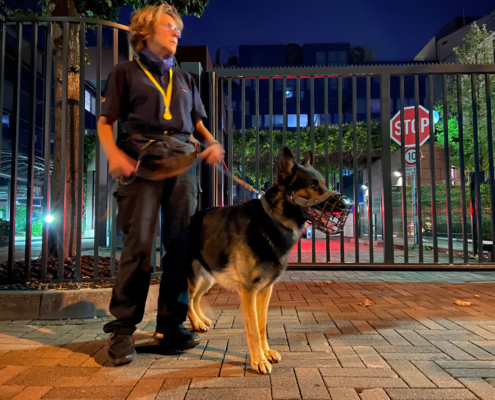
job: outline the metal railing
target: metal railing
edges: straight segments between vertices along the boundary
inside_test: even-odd
[[[317,247],[316,235],[312,235],[311,241],[302,239],[298,244],[297,259],[293,256],[291,266],[301,268],[369,267],[373,268],[389,266],[415,268],[449,267],[476,264],[485,268],[494,265],[492,260],[485,262],[484,253],[492,253],[495,223],[493,206],[489,210],[490,236],[482,235],[482,221],[478,113],[479,95],[486,99],[486,116],[483,121],[486,134],[481,145],[488,147],[489,201],[493,205],[494,192],[493,163],[491,78],[495,72],[495,65],[418,64],[395,66],[362,66],[217,69],[212,72],[214,129],[220,141],[226,145],[228,169],[246,179],[246,135],[255,145],[254,154],[250,154],[252,167],[251,176],[252,182],[257,189],[269,187],[274,183],[274,161],[280,150],[279,144],[287,144],[287,136],[292,134],[296,157],[301,158],[302,136],[303,131],[301,106],[304,101],[306,117],[309,122],[309,145],[304,146],[318,152],[323,160],[320,169],[327,185],[336,182],[340,191],[345,189],[344,172],[353,177],[349,195],[357,202],[359,191],[358,171],[365,170],[368,193],[368,211],[373,208],[373,174],[378,160],[381,164],[379,178],[383,231],[383,241],[374,241],[372,215],[368,214],[368,243],[359,240],[359,224],[358,207],[354,207],[353,235],[340,235],[337,251],[333,251],[335,240],[326,236]],[[414,105],[414,123],[410,127],[415,135],[415,152],[429,151],[429,176],[423,177],[428,183],[422,182],[422,168],[418,161],[414,172],[418,188],[416,194],[417,216],[417,243],[409,243],[407,189],[405,175],[402,180],[402,232],[393,232],[392,181],[391,110],[396,109],[400,113],[401,141],[405,143],[406,128],[404,119],[406,90]],[[457,98],[457,121],[459,170],[464,172],[465,143],[469,142],[474,155],[475,175],[475,199],[470,206],[475,210],[471,226],[479,240],[473,240],[474,261],[468,255],[468,227],[466,210],[469,205],[466,194],[465,175],[461,173],[462,254],[454,260],[451,195],[451,169],[449,141],[449,100],[452,95]],[[427,107],[430,139],[435,137],[434,110],[439,107],[443,118],[443,144],[430,140],[420,147],[420,107]],[[443,250],[438,243],[436,188],[437,183],[445,184],[447,227],[447,247]],[[217,205],[231,205],[244,201],[244,191],[238,196],[230,178],[224,179],[219,172],[216,178],[218,185],[213,203]],[[380,132],[372,134],[371,79],[379,80],[379,114]],[[472,137],[462,136],[466,126],[463,93],[467,76],[471,85],[472,105],[469,122],[473,133]],[[431,205],[428,217],[431,233],[424,228],[422,194],[426,187],[430,188]],[[331,111],[337,113],[338,140],[333,140],[338,149],[328,149]],[[324,143],[315,143],[315,117],[318,113],[324,116]],[[274,147],[274,106],[278,109],[282,122],[278,145]],[[295,80],[296,97],[289,111],[287,86],[290,80]],[[405,147],[401,145],[398,169],[404,176],[406,171]],[[263,115],[269,119],[268,130],[260,143],[260,119]],[[435,166],[436,147],[443,147],[443,165]],[[338,172],[332,179],[329,162],[333,152],[339,155],[333,166]],[[350,126],[352,145],[343,144],[346,125]],[[358,119],[358,87],[365,106]],[[292,111],[296,116],[296,124],[292,130],[288,125],[288,115]],[[337,82],[337,90],[333,98],[329,93],[329,81]],[[361,122],[367,133],[358,137],[357,125]],[[268,156],[260,163],[260,149],[268,149]],[[268,177],[262,183],[260,169],[269,169]],[[380,144],[378,158],[373,144],[378,135]],[[425,245],[431,243],[431,256],[425,257]],[[278,91],[274,92],[273,83],[277,80],[282,81]],[[400,247],[394,241],[394,235],[404,239]],[[268,101],[260,112],[260,96]],[[343,80],[350,80],[350,88],[343,90]],[[358,139],[367,143],[364,151],[362,142],[358,152]],[[245,122],[250,115],[253,121],[250,128]],[[237,131],[232,128],[235,122],[242,128]],[[352,160],[344,167],[344,157]],[[302,95],[309,88],[310,98]],[[441,167],[444,173],[439,177],[437,171]],[[234,147],[240,149],[239,154],[234,154]],[[483,85],[478,82],[478,77],[483,77]],[[315,92],[316,81],[321,89]],[[249,82],[250,94],[245,92]],[[255,105],[246,110],[247,103]],[[237,90],[233,97],[232,87]],[[343,119],[346,112],[350,118]],[[420,100],[420,92],[425,96]],[[423,237],[428,232],[428,240]],[[346,251],[349,246],[353,252]]]
[[[479,87],[478,77],[485,77],[486,114],[483,118],[483,149],[488,148],[488,154],[489,186],[474,182],[474,208],[480,211],[488,192],[490,205],[489,210],[489,243],[493,242],[495,222],[493,203],[494,185],[491,111],[494,65],[424,65],[228,69],[219,69],[209,73],[209,116],[209,128],[227,148],[227,168],[259,189],[272,186],[276,174],[274,168],[281,144],[291,144],[297,157],[307,148],[316,151],[318,168],[327,184],[357,200],[365,178],[368,191],[367,210],[380,210],[381,215],[368,214],[368,238],[358,238],[360,220],[357,207],[346,231],[337,238],[312,236],[301,240],[289,259],[291,268],[487,268],[494,264],[483,259],[487,244],[478,239],[476,261],[468,258],[468,239],[475,243],[469,231],[471,224],[480,239],[486,222],[479,211],[468,224],[467,211],[469,202],[464,173],[461,178],[462,259],[454,256],[457,233],[452,228],[452,206],[449,146],[444,148],[444,159],[447,254],[439,247],[435,184],[430,186],[432,210],[427,216],[422,206],[418,207],[418,226],[431,224],[431,234],[419,228],[417,250],[409,250],[409,186],[402,179],[402,233],[394,232],[392,194],[393,145],[390,138],[390,113],[400,102],[402,142],[405,134],[404,108],[407,100],[415,105],[415,132],[419,132],[419,106],[424,103],[429,112],[430,132],[433,136],[433,110],[441,99],[446,110],[452,89],[451,77],[458,78],[456,89],[463,92],[466,75],[475,88]],[[0,171],[0,202],[6,197],[9,242],[6,249],[0,246],[0,258],[8,279],[31,280],[37,267],[36,278],[44,280],[93,280],[114,278],[118,269],[119,247],[116,220],[117,208],[104,154],[97,136],[93,136],[94,155],[85,154],[85,131],[94,133],[101,107],[106,75],[117,62],[134,58],[127,37],[129,27],[89,18],[23,18],[0,20],[0,106],[7,118],[0,140],[11,155],[8,167]],[[58,198],[50,199],[54,166],[66,157],[66,142],[70,139],[69,120],[79,132],[78,152],[70,158],[78,163],[76,197],[72,211],[76,226],[76,249],[71,267],[59,256],[54,269],[50,253],[50,232],[58,237],[59,255],[71,225],[65,222],[68,207],[61,207],[58,215],[53,215],[53,200],[63,204],[67,201],[66,168],[60,168],[61,189]],[[211,174],[208,191],[210,205],[230,205],[246,201],[250,194],[235,187],[233,179],[217,171]],[[435,142],[425,143],[430,149],[430,181],[435,182]],[[78,95],[69,99],[69,76],[78,73]],[[478,163],[474,172],[480,172],[480,149],[464,138]],[[41,212],[34,212],[34,198],[40,189],[42,194]],[[461,109],[458,120],[458,134],[461,139],[466,126]],[[478,120],[470,120],[474,143],[478,144]],[[87,165],[92,164],[94,183],[84,181]],[[109,270],[100,271],[100,256],[109,256]],[[92,269],[83,269],[83,256],[93,256]],[[421,183],[422,172],[418,162],[415,173],[419,188],[429,186]],[[74,122],[69,111],[75,104],[82,111]],[[402,146],[398,169],[405,172],[405,152]],[[458,169],[464,170],[464,149],[461,144]],[[54,143],[62,143],[59,160],[54,158]],[[425,257],[423,243],[431,243],[432,257]],[[449,115],[444,114],[443,131],[451,129]],[[77,66],[72,64],[73,51],[87,56],[80,57]],[[375,240],[374,225],[380,225],[382,240]],[[156,277],[161,269],[155,257],[151,257]],[[401,236],[404,250],[399,250],[393,236]],[[25,222],[18,219],[17,206],[26,213]],[[474,108],[479,104],[479,91],[472,96]],[[1,183],[7,176],[9,182],[3,195]],[[458,95],[457,107],[462,108],[466,102]],[[40,241],[35,233],[42,217]],[[426,192],[417,190],[417,205]],[[89,221],[92,229],[83,226],[84,214]],[[381,207],[373,206],[373,199],[381,199]],[[24,261],[23,271],[18,271],[17,261]],[[266,133],[262,128],[261,119],[268,121]],[[373,194],[373,186],[382,186],[378,193]],[[27,194],[18,195],[23,184]],[[16,231],[26,231],[16,240]],[[60,123],[60,130],[54,129],[55,122]],[[52,215],[56,224],[46,221]],[[474,180],[480,180],[480,174],[474,174]],[[153,253],[160,245],[158,237]],[[309,122],[305,128],[304,114]],[[42,167],[42,173],[33,174]],[[115,137],[119,128],[114,126]]]

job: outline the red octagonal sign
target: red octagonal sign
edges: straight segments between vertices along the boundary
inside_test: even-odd
[[[404,107],[404,117],[405,139],[404,147],[412,147],[416,145],[415,140],[415,106]],[[419,114],[419,144],[420,146],[426,142],[430,135],[429,116],[429,112],[421,104],[418,108]],[[391,138],[401,146],[401,123],[400,110],[391,120]]]

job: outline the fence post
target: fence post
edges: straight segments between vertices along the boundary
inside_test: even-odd
[[[392,193],[391,170],[390,118],[390,74],[382,74],[381,85],[381,124],[382,132],[381,145],[382,177],[383,181],[382,188],[382,217],[383,225],[384,261],[385,264],[394,264],[393,235],[393,219],[384,217],[392,215]]]

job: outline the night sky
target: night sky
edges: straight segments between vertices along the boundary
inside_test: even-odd
[[[389,0],[349,0],[345,1],[315,0],[210,0],[205,12],[200,19],[192,16],[184,16],[184,33],[178,45],[207,45],[213,61],[217,47],[235,47],[248,42],[258,43],[262,42],[295,43],[302,45],[306,42],[330,42],[339,41],[348,42],[352,45],[367,45],[375,51],[375,60],[410,60],[416,55],[435,33],[455,17],[464,15],[482,17],[495,8],[495,0],[417,0],[411,1]],[[121,11],[120,22],[126,24],[130,18],[131,8],[126,7]]]

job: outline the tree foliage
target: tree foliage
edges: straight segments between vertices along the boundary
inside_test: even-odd
[[[481,28],[474,22],[465,37],[462,45],[454,49],[458,64],[488,64],[494,62],[493,45],[490,37],[491,33],[484,24]],[[474,134],[473,125],[474,121],[472,91],[472,76],[462,75],[461,81],[462,130],[463,134],[465,172],[471,172],[475,170]],[[448,133],[448,142],[452,166],[459,168],[460,164],[459,139],[459,131],[460,115],[458,106],[457,77],[449,75],[447,84],[448,88],[447,101]],[[475,102],[477,113],[479,155],[480,159],[480,171],[489,169],[488,160],[488,142],[486,88],[485,75],[480,75],[475,78],[474,84],[475,92]],[[444,113],[443,99],[434,107],[440,113],[440,122],[437,126],[437,142],[439,146],[444,147],[445,130],[442,122]],[[491,103],[492,117],[495,110],[495,76],[491,74],[490,81]]]
[[[266,130],[259,131],[259,140],[258,161],[256,157],[256,128],[250,128],[244,133],[245,174],[252,182],[256,184],[256,165],[259,164],[260,186],[272,185],[269,181],[271,166],[274,171],[283,142],[284,133],[279,130],[273,131],[273,148],[270,150],[270,133]],[[334,124],[328,126],[328,151],[329,177],[338,172],[339,164],[339,126]],[[314,127],[314,142],[315,168],[325,177],[326,132],[325,125]],[[367,153],[368,137],[367,122],[361,121],[356,124],[358,168],[362,169],[367,163]],[[353,124],[345,124],[342,129],[342,140],[343,166],[350,171],[353,167]],[[381,149],[381,122],[374,119],[371,123],[371,156],[373,161],[380,157]],[[233,145],[235,172],[239,178],[242,174],[242,133],[238,130],[233,130]],[[311,149],[311,128],[307,127],[300,131],[299,147],[301,156]],[[298,141],[296,132],[288,131],[286,135],[286,145],[296,153]],[[272,149],[274,165],[270,166],[270,153]],[[399,145],[392,143],[392,150],[398,149]]]

